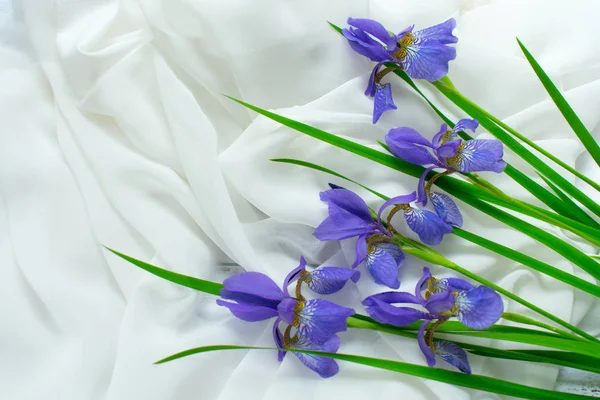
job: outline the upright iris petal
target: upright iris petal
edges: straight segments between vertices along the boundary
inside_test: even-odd
[[[313,235],[321,240],[341,240],[365,234],[374,233],[377,229],[372,218],[368,207],[364,201],[356,194],[352,191],[340,188],[336,188],[319,193],[321,200],[328,204],[329,215],[315,230]]]

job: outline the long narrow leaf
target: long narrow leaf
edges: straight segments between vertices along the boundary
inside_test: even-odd
[[[525,56],[552,99],[560,111],[589,153],[600,167],[600,147],[591,135],[583,123],[576,114],[559,90],[552,81],[539,64],[517,37],[518,43]],[[599,190],[598,186],[594,186]]]
[[[513,383],[508,381],[473,374],[469,375],[457,372],[431,368],[403,362],[347,354],[319,352],[295,349],[285,349],[287,351],[327,357],[405,374],[438,381],[468,388],[527,399],[540,400],[562,400],[589,399],[589,397],[541,389]],[[276,348],[244,346],[216,345],[195,348],[178,353],[156,362],[158,364],[197,354],[214,351],[233,350],[280,350]]]
[[[469,115],[479,121],[482,127],[495,136],[514,152],[538,171],[547,177],[559,187],[578,201],[596,215],[600,216],[600,205],[596,204],[593,200],[558,173],[507,133],[490,118],[491,114],[481,108],[457,91],[455,87],[447,83],[447,81],[442,80],[433,83],[435,87],[451,101]]]

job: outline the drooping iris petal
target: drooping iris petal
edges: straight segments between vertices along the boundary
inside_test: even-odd
[[[367,239],[367,235],[361,235],[357,240],[355,250],[356,254],[356,258],[354,262],[351,267],[351,268],[355,268],[366,259],[367,255],[367,250],[368,248],[366,240]]]
[[[373,124],[377,123],[380,118],[384,112],[397,109],[392,96],[391,87],[390,83],[383,84],[385,85],[377,84],[375,86],[374,102],[373,119]]]
[[[406,48],[406,55],[402,62],[405,71],[411,78],[418,79],[424,79],[433,82],[443,78],[448,72],[448,65],[450,61],[456,58],[456,49],[443,44],[436,40],[426,39],[416,41]]]
[[[299,278],[302,271],[305,270],[306,265],[306,261],[304,257],[302,256],[301,255],[299,266],[294,269],[288,274],[284,280],[283,286],[284,290],[287,290],[288,286]]]
[[[460,322],[469,327],[475,329],[485,329],[490,327],[500,319],[504,310],[503,302],[499,294],[492,289],[485,286],[479,286],[470,290],[458,292],[456,297],[457,313],[457,318]]]
[[[415,232],[423,243],[431,245],[438,245],[442,240],[444,235],[452,232],[452,227],[441,219],[438,215],[428,210],[426,210],[411,208],[410,211],[405,212],[404,216],[407,223],[411,230]]]
[[[348,280],[351,280],[356,283],[360,277],[360,272],[352,269],[336,267],[319,267],[303,278],[307,283],[307,285],[313,292],[321,294],[331,294],[337,292],[343,288]]]
[[[424,320],[419,329],[418,334],[418,343],[421,350],[425,356],[428,366],[433,367],[436,363],[435,354],[433,350],[427,345],[425,338],[425,330],[430,321],[431,320]]]
[[[422,304],[421,300],[411,294],[403,292],[385,292],[367,297],[362,303],[366,308],[367,313],[374,319],[379,322],[399,326],[405,326],[422,319],[428,318],[428,313],[413,308],[392,306],[396,303],[418,304]]]
[[[457,43],[458,38],[453,35],[452,32],[456,26],[456,21],[452,18],[434,26],[421,30],[414,32],[414,36],[419,39],[423,39],[436,40],[443,44]]]
[[[469,172],[490,171],[498,173],[503,172],[506,166],[506,162],[502,160],[503,154],[503,145],[499,140],[491,139],[476,139],[463,142],[464,146],[459,147],[457,154],[450,161],[452,166],[461,172]]]
[[[279,324],[281,320],[280,318],[277,318],[274,323],[272,330],[273,337],[275,344],[276,345],[278,349],[283,349],[285,347],[284,344],[283,335],[282,335],[280,330],[279,329]],[[278,350],[278,360],[279,362],[283,361],[284,358],[286,353],[284,350]]]
[[[451,197],[443,193],[435,192],[430,192],[430,198],[435,210],[439,217],[445,222],[454,226],[461,227],[463,223],[463,218],[456,204]]]
[[[471,369],[468,360],[466,352],[460,347],[456,344],[452,342],[444,340],[438,340],[434,342],[435,352],[437,354],[445,361],[454,366],[464,373],[471,374]]]
[[[477,120],[473,119],[469,119],[465,118],[458,121],[455,126],[454,125],[453,131],[458,132],[466,130],[470,130],[474,133],[479,125],[479,123]]]
[[[340,370],[334,359],[327,357],[309,354],[297,353],[293,354],[306,366],[310,369],[316,372],[323,378],[328,378],[336,374]],[[339,349],[340,343],[340,338],[336,335],[334,335],[321,344],[317,344],[311,341],[308,337],[300,336],[298,341],[291,346],[296,349],[299,349],[335,353]]]
[[[230,310],[232,314],[243,321],[252,322],[261,321],[275,317],[279,314],[276,309],[269,307],[245,304],[240,304],[228,302],[219,299],[215,301],[218,305],[226,307]]]
[[[376,283],[388,286],[393,289],[399,288],[400,284],[398,278],[399,268],[402,264],[405,258],[405,256],[400,247],[392,243],[381,243],[374,246],[374,250],[368,254],[366,264],[371,275]]]
[[[432,144],[415,130],[407,127],[391,129],[385,137],[385,141],[393,155],[407,162],[419,165],[435,164],[437,160],[431,153],[428,148],[432,148]]]
[[[280,287],[270,278],[264,274],[256,272],[245,272],[239,274],[233,275],[224,280],[224,289],[222,289],[220,294],[223,298],[231,300],[238,301],[240,294],[245,295],[249,302],[251,296],[255,297],[259,305],[263,298],[266,301],[279,301],[285,296]]]
[[[336,333],[347,330],[347,318],[356,312],[352,309],[341,306],[326,300],[319,299],[307,300],[309,301],[300,302],[294,311],[294,316],[298,323],[298,330],[311,341],[318,344],[324,343]]]

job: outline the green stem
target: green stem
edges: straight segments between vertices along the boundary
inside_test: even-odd
[[[553,332],[563,337],[568,338],[572,340],[585,340],[580,337],[550,325],[516,313],[504,312],[502,316],[503,319],[510,321],[528,325],[537,326],[542,328]]]
[[[514,210],[518,212],[524,213],[537,219],[551,224],[567,230],[581,237],[597,247],[600,247],[600,231],[584,224],[558,214],[554,214],[525,202],[513,198],[502,191],[488,181],[473,173],[467,178],[477,186],[489,192],[502,200],[515,206]]]

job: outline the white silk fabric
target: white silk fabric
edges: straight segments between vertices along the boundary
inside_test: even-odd
[[[271,322],[243,323],[215,303],[215,298],[163,281],[110,254],[103,245],[180,273],[217,281],[241,269],[267,273],[279,282],[304,254],[310,265],[347,265],[353,261],[353,242],[319,243],[311,233],[327,213],[317,194],[331,182],[357,188],[319,172],[268,161],[286,157],[316,162],[392,196],[414,191],[416,180],[283,127],[223,97],[223,93],[375,148],[390,127],[410,126],[431,137],[441,122],[415,93],[398,80],[392,82],[397,111],[386,113],[377,125],[371,125],[372,100],[362,95],[373,63],[354,53],[326,21],[344,25],[347,16],[375,18],[395,32],[415,23],[417,30],[456,17],[457,59],[450,64],[450,79],[468,96],[568,163],[600,177],[536,78],[516,44],[515,35],[525,43],[568,97],[588,128],[594,131],[600,118],[600,26],[596,23],[600,5],[597,1],[562,2],[558,1],[286,0],[2,0],[0,10],[0,306],[0,397],[4,399],[177,399],[322,399],[327,398],[496,399],[500,396],[342,362],[339,375],[325,381],[307,369],[290,353],[280,365],[273,351],[235,351],[203,354],[156,366],[153,362],[187,348],[217,344],[272,346]],[[597,333],[598,304],[565,285],[451,235],[437,249],[448,258],[557,315]],[[591,279],[553,251],[460,202],[467,229],[580,276]],[[373,332],[350,330],[341,334],[341,352],[425,364],[416,341]],[[554,366],[469,357],[475,373],[551,389],[558,373]],[[360,309],[360,299],[385,288],[375,286],[363,269],[363,280],[331,298]],[[409,256],[401,272],[402,289],[410,291],[425,264]],[[538,202],[506,176],[484,175],[517,198]],[[455,120],[465,116],[422,84],[433,100]],[[587,252],[594,250],[556,229],[539,225]],[[534,172],[507,150],[506,159],[538,180]],[[505,309],[536,317],[518,304],[507,301]],[[367,192],[358,190],[373,208],[382,203]],[[519,348],[518,344],[481,341],[485,345]],[[434,273],[447,277],[451,273],[433,265]]]

